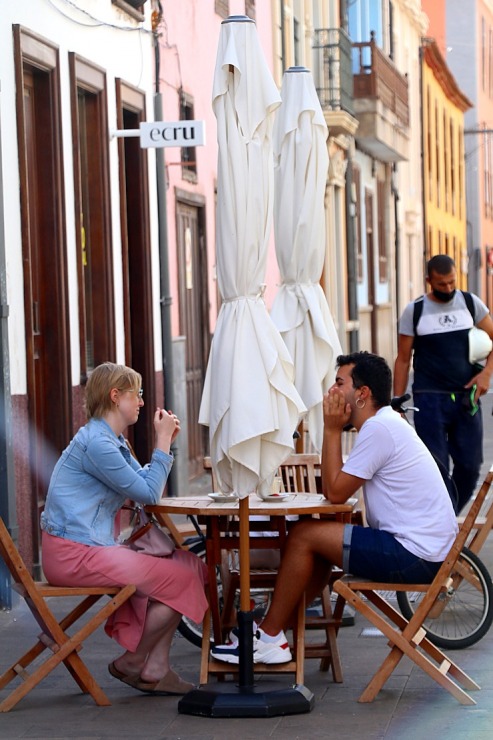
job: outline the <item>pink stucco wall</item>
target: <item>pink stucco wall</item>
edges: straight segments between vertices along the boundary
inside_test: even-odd
[[[164,3],[164,21],[162,25],[160,89],[163,96],[163,112],[165,120],[179,120],[179,89],[192,96],[194,101],[194,117],[198,120],[205,120],[206,132],[206,146],[196,148],[198,182],[193,184],[182,179],[182,168],[177,164],[180,160],[180,148],[165,149],[168,185],[167,198],[170,287],[173,300],[172,315],[172,330],[174,337],[179,333],[178,310],[177,255],[175,213],[175,187],[202,195],[206,201],[206,239],[208,252],[209,268],[210,328],[214,329],[217,312],[216,298],[217,288],[214,278],[215,248],[215,216],[214,193],[217,159],[216,123],[211,104],[212,86],[220,27],[222,18],[214,12],[214,3],[191,0],[182,0],[178,2]],[[257,3],[256,18],[257,29],[268,64],[272,69],[272,24],[270,3]],[[267,304],[271,304],[276,291],[278,273],[273,243],[271,238],[266,296]],[[230,0],[230,14],[244,15],[245,10],[245,0]]]

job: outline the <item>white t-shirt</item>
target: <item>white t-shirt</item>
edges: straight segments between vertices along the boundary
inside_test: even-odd
[[[449,495],[439,470],[431,455],[412,427],[387,405],[365,422],[358,433],[356,442],[342,470],[346,473],[362,478],[367,482],[363,486],[367,520],[370,527],[390,532],[409,551],[417,556],[432,562],[439,562],[444,559],[453,543],[458,529],[456,518]]]

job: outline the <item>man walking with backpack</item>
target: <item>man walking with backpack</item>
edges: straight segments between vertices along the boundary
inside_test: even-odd
[[[483,431],[480,398],[489,388],[493,367],[492,341],[493,337],[493,321],[486,306],[476,295],[456,289],[456,271],[454,262],[448,255],[435,255],[427,264],[427,282],[432,290],[406,306],[399,321],[398,353],[394,369],[394,395],[399,396],[406,392],[412,354],[414,373],[412,389],[414,402],[419,409],[414,418],[415,430],[434,456],[445,480],[449,474],[450,458],[452,461],[452,478],[457,494],[457,501],[453,501],[457,513],[464,507],[474,492],[483,460]],[[473,325],[483,330],[473,338],[470,332]]]

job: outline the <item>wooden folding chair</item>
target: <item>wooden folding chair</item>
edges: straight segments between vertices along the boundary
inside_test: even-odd
[[[493,480],[493,470],[492,466],[463,523],[449,552],[435,578],[431,584],[380,583],[352,576],[345,576],[334,583],[333,588],[339,597],[335,610],[335,617],[341,615],[344,602],[348,602],[388,638],[391,650],[359,698],[359,702],[372,702],[405,654],[427,674],[447,690],[462,704],[472,705],[476,703],[465,690],[476,690],[480,687],[427,638],[423,623],[427,617],[445,606],[448,588],[452,585],[455,566],[484,501]],[[397,591],[419,591],[426,593],[409,622],[383,597],[381,593]]]
[[[493,490],[489,489],[478,514],[473,524],[469,538],[466,544],[469,549],[476,554],[480,552],[493,527]],[[458,517],[459,524],[462,525],[466,515]],[[471,505],[475,502],[472,498]]]
[[[330,597],[330,589],[328,585],[321,594],[321,616],[305,616],[303,629],[308,631],[319,630],[324,632],[323,642],[313,643],[306,643],[303,638],[305,658],[320,658],[320,671],[327,671],[331,668],[334,682],[343,682],[342,669],[337,644],[337,631],[341,624],[342,614],[336,619],[332,612]],[[302,454],[294,454],[288,457],[279,468],[285,490],[291,492],[320,493],[322,489],[320,456],[316,453],[306,453]]]
[[[275,672],[295,673],[296,683],[303,684],[304,672],[304,659],[320,659],[320,671],[327,671],[331,668],[334,681],[340,683],[343,679],[337,643],[337,630],[342,621],[333,619],[329,588],[325,587],[321,597],[322,616],[306,616],[306,606],[304,598],[299,604],[293,629],[293,637],[292,644],[294,659],[282,667],[276,666]],[[320,456],[315,453],[294,453],[279,467],[279,474],[282,478],[284,491],[294,493],[317,493],[320,467]],[[223,627],[230,628],[234,609],[234,597],[239,585],[239,569],[230,567],[227,552],[221,569],[223,584]],[[277,568],[266,567],[252,569],[250,575],[251,586],[258,589],[273,590],[277,574]],[[220,662],[207,663],[205,654],[202,661],[202,683],[208,672],[218,674],[235,672],[235,669]],[[324,635],[321,642],[313,643],[306,642],[305,630],[320,630]],[[254,666],[254,672],[269,673],[269,667],[259,664]],[[272,549],[280,549],[279,538],[272,538]],[[261,528],[261,522],[252,522],[251,527]],[[204,632],[210,628],[204,622]],[[207,638],[204,643],[206,649],[208,644]]]
[[[35,582],[26,567],[4,523],[0,517],[0,554],[9,570],[14,582],[13,587],[25,600],[42,631],[35,645],[11,665],[0,677],[0,690],[18,676],[24,681],[0,703],[0,712],[8,712],[58,665],[62,662],[82,691],[90,694],[98,706],[110,706],[109,699],[95,680],[78,654],[85,640],[120,606],[137,590],[133,584],[122,587],[63,587],[53,586],[45,582]],[[60,622],[56,619],[48,604],[48,597],[83,598]],[[71,636],[66,632],[103,596],[109,596],[111,600],[93,615]],[[43,662],[32,667],[31,674],[26,670],[48,647],[50,652]]]

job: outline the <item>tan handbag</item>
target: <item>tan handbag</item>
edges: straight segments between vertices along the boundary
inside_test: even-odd
[[[156,520],[141,507],[124,506],[123,508],[132,510],[135,514],[135,523],[130,535],[122,544],[136,551],[157,557],[169,557],[175,551],[175,544],[171,537],[161,529]]]

